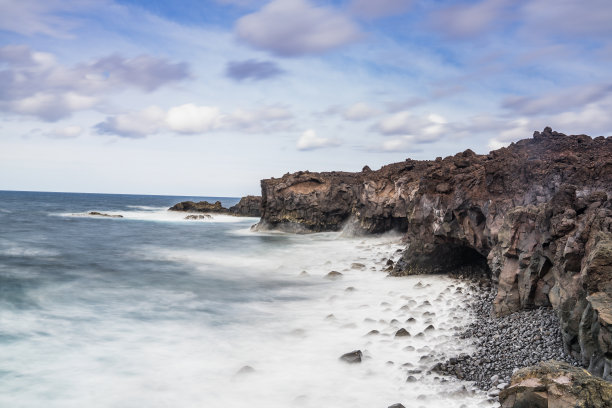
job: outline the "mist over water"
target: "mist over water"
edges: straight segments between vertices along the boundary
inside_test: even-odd
[[[470,351],[470,343],[453,336],[472,319],[464,306],[464,295],[455,289],[465,284],[445,277],[387,278],[382,269],[387,258],[397,259],[402,246],[397,235],[357,239],[334,233],[303,235],[252,232],[248,229],[257,219],[214,216],[212,220],[184,220],[184,215],[165,211],[170,205],[190,198],[170,197],[0,192],[0,406],[5,407],[352,407],[386,407],[399,401],[407,407],[494,407],[481,392],[470,392],[471,384],[452,379],[441,379],[427,371],[443,355],[451,356]],[[342,354],[359,349],[365,355],[362,364],[346,364],[338,359]],[[88,217],[89,210],[124,216],[121,218]],[[411,337],[394,337],[400,327],[410,331]],[[325,278],[332,269],[343,274],[338,280]],[[225,207],[237,202],[233,199],[223,199]]]

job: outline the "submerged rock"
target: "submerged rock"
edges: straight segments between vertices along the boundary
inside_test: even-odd
[[[591,375],[585,370],[564,363],[550,360],[534,366],[521,369],[513,375],[510,385],[499,393],[499,398],[502,408],[520,408],[524,407],[537,408],[607,408],[612,407],[612,384],[606,381]]]
[[[105,217],[112,218],[123,218],[123,216],[121,215],[117,215],[102,213],[95,211],[92,211],[88,212],[88,215],[93,216]]]

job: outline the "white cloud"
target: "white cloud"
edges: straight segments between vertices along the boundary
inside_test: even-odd
[[[5,65],[0,72],[0,110],[25,115],[31,115],[46,121],[54,121],[70,116],[73,112],[90,109],[102,101],[104,96],[127,89],[134,88],[147,92],[151,92],[164,85],[185,79],[189,76],[186,63],[171,63],[165,59],[144,55],[133,58],[124,58],[117,55],[112,55],[70,67],[59,64],[53,54],[33,51],[28,46],[7,46],[0,48],[0,66]]]
[[[240,18],[236,23],[235,30],[238,37],[247,43],[257,48],[269,51],[280,56],[295,56],[321,53],[358,40],[362,35],[357,25],[346,16],[330,7],[313,5],[306,0],[273,0],[258,11]]]
[[[197,106],[193,104],[185,104],[180,106],[174,107],[169,110],[166,116],[165,121],[169,130],[181,133],[191,134],[198,133],[204,133],[212,130],[218,127],[220,114],[218,108],[205,106]]]
[[[409,111],[401,111],[379,121],[375,128],[384,135],[398,135],[411,136],[413,141],[417,143],[425,143],[432,142],[440,138],[444,133],[448,131],[448,122],[443,116],[433,113],[423,116],[418,116],[414,115]]]
[[[140,111],[126,113],[107,118],[105,121],[96,125],[96,129],[101,133],[115,134],[123,137],[134,138],[140,138],[157,133],[166,127],[166,112],[158,106],[152,106]]]
[[[218,107],[210,106],[201,106],[190,103],[170,108],[167,111],[157,106],[152,106],[140,111],[132,112],[109,117],[103,122],[95,126],[99,133],[111,134],[131,138],[140,138],[157,133],[166,132],[186,134],[202,134],[217,131],[268,132],[286,130],[292,126],[291,120],[293,116],[286,108],[275,106],[266,106],[252,110],[239,109],[230,113],[224,113]]]
[[[46,135],[51,138],[62,139],[68,139],[75,138],[79,136],[83,133],[84,129],[82,127],[74,125],[64,127],[55,129]]]
[[[302,151],[318,149],[322,148],[339,146],[340,145],[339,141],[332,139],[327,138],[319,137],[314,130],[310,129],[304,132],[298,140],[296,145],[297,149]]]
[[[353,105],[345,109],[342,113],[343,118],[350,121],[361,121],[369,119],[379,114],[380,110],[372,107],[365,103],[360,102]]]

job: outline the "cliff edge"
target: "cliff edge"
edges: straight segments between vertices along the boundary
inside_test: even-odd
[[[315,173],[304,171],[262,181],[261,221],[256,228],[301,232],[337,231],[347,227],[363,233],[379,233],[395,229],[404,233],[407,247],[391,273],[397,276],[422,273],[445,273],[453,269],[471,273],[487,273],[497,287],[493,313],[500,315],[541,306],[552,306],[559,315],[566,351],[582,361],[591,372],[610,380],[612,373],[612,137],[591,137],[584,135],[565,135],[547,128],[526,139],[485,155],[478,155],[470,150],[433,161],[408,160],[373,171],[366,166],[360,173],[335,172]]]

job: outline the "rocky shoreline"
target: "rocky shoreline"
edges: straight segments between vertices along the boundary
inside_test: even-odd
[[[446,375],[452,375],[462,380],[473,381],[477,387],[488,392],[489,396],[495,397],[510,383],[512,375],[516,370],[533,365],[543,360],[554,360],[566,362],[578,367],[580,362],[564,352],[559,320],[552,308],[543,308],[519,311],[503,317],[492,316],[491,311],[495,293],[489,285],[483,285],[481,280],[479,285],[472,285],[468,295],[468,306],[475,318],[474,322],[467,327],[458,337],[473,340],[476,347],[475,353],[456,356],[434,366],[433,371]]]
[[[531,137],[481,156],[469,150],[431,161],[404,160],[373,171],[369,167],[358,173],[336,172],[316,173],[304,171],[262,181],[262,216],[257,228],[299,232],[338,231],[346,228],[366,234],[397,230],[404,234],[406,246],[401,259],[393,265],[392,275],[399,276],[418,274],[444,273],[457,269],[487,270],[495,291],[491,312],[500,317],[540,308],[552,308],[559,319],[564,351],[595,375],[612,381],[612,137],[577,135],[566,135],[547,128]]]

